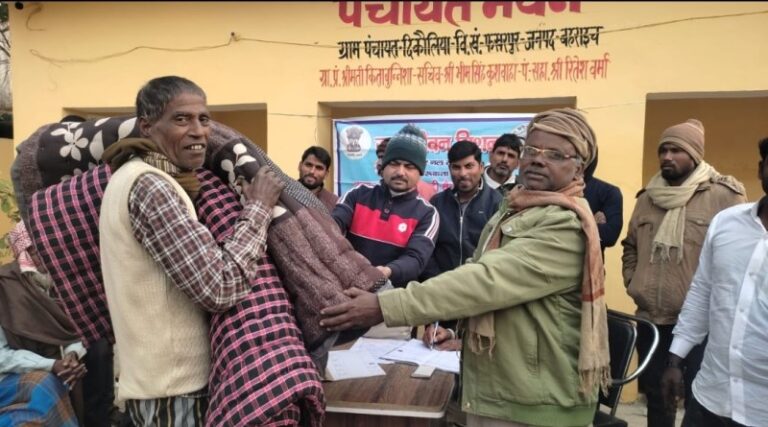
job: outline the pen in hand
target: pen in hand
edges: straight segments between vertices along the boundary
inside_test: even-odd
[[[432,334],[430,344],[430,348],[431,350],[434,349],[434,345],[436,340],[436,336],[438,327],[438,321],[434,322],[432,326],[433,326]]]

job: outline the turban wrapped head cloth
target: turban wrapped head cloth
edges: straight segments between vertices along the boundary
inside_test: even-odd
[[[585,165],[589,165],[595,158],[597,149],[595,133],[582,114],[576,110],[571,108],[557,108],[551,110],[545,111],[538,114],[532,119],[527,128],[527,134],[530,135],[534,130],[538,130],[564,137],[574,146],[578,155],[585,161]]]

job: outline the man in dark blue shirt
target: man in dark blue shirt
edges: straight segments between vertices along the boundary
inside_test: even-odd
[[[483,176],[484,171],[480,148],[473,142],[464,140],[454,143],[448,152],[449,168],[453,186],[433,196],[430,202],[437,210],[441,219],[435,249],[424,271],[420,277],[422,281],[454,269],[464,264],[467,259],[473,255],[484,226],[497,210],[502,197],[500,192],[485,183]],[[433,337],[438,348],[448,350],[460,350],[461,344],[455,334],[456,321],[447,319],[438,326],[437,331],[433,331],[434,325],[427,326],[424,336],[425,342]]]
[[[615,245],[621,233],[623,225],[623,197],[619,188],[593,176],[598,163],[598,154],[596,151],[594,161],[587,167],[584,173],[584,178],[586,186],[584,192],[584,196],[588,202],[593,213],[598,227],[601,247],[603,254],[606,247],[611,247]]]

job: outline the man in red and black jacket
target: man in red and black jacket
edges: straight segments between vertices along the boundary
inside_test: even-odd
[[[434,207],[418,195],[416,187],[426,166],[426,145],[423,133],[417,126],[407,125],[389,140],[382,162],[382,181],[379,185],[360,184],[349,191],[341,198],[331,214],[354,248],[385,274],[395,287],[405,287],[409,281],[417,279],[432,255],[439,226],[439,217]]]

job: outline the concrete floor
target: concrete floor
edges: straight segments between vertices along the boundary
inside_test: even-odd
[[[647,427],[646,410],[645,402],[641,399],[639,399],[633,403],[624,403],[620,404],[617,410],[617,417],[627,421],[629,427]],[[679,409],[676,418],[676,427],[680,427],[684,413],[683,409]]]

